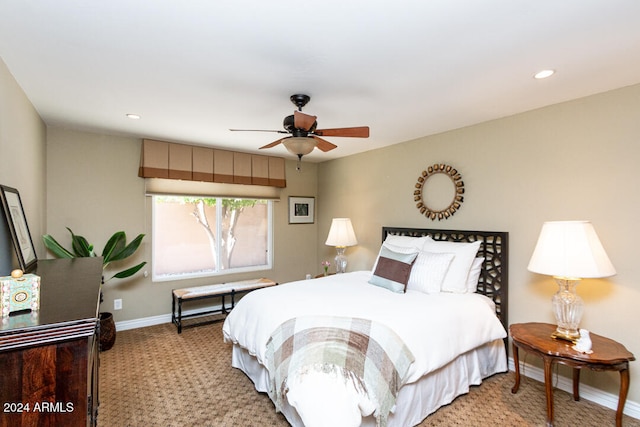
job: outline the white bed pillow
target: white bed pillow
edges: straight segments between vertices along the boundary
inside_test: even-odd
[[[443,281],[447,273],[454,258],[454,253],[436,253],[424,251],[420,251],[414,263],[406,290],[414,290],[429,294],[440,293]]]
[[[479,279],[482,267],[483,262],[485,261],[485,257],[476,257],[473,262],[470,270],[468,276],[466,284],[468,294],[469,293],[475,293],[477,290],[477,286]]]
[[[441,291],[441,286],[444,278],[454,257],[454,253],[436,253],[423,251],[419,251],[413,265],[407,285],[406,290],[414,290],[429,294],[438,293]],[[382,246],[394,252],[404,254],[413,253],[417,250],[412,247],[403,247],[390,244],[385,241]],[[377,259],[372,271],[376,271]]]
[[[390,234],[387,235],[383,244],[385,243],[393,245],[397,247],[410,248],[414,248],[420,250],[424,245],[427,239],[431,239],[427,236],[421,237],[417,237],[394,235]]]
[[[425,242],[425,241],[430,238],[426,236],[422,237],[418,237],[404,236],[388,234],[385,239],[382,245],[388,247],[392,250],[397,252],[406,253],[410,252],[400,250],[400,248],[406,249],[410,249],[415,252],[421,250]],[[377,266],[379,255],[378,253],[378,257],[374,263],[373,267],[371,271],[374,273]]]
[[[442,292],[463,293],[467,293],[467,279],[480,245],[480,241],[467,243],[463,242],[437,241],[429,238],[424,242],[423,250],[428,252],[445,253],[454,253],[455,256],[443,281],[441,288]]]

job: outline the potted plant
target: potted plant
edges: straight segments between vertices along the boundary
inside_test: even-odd
[[[140,234],[133,240],[127,244],[126,239],[126,235],[124,231],[118,231],[112,235],[101,252],[103,272],[111,263],[121,261],[133,255],[141,244],[144,234]],[[75,234],[68,226],[67,229],[71,234],[72,242],[72,249],[68,250],[58,243],[51,235],[47,234],[43,236],[43,241],[46,248],[54,255],[59,258],[95,257],[98,256],[94,250],[94,246],[88,242],[86,238]],[[100,348],[104,351],[109,350],[115,342],[115,325],[112,314],[108,312],[101,312],[100,315],[101,326],[100,331]],[[137,273],[146,263],[146,261],[118,272],[105,280],[103,273],[102,283],[103,284],[115,278],[122,279],[129,277]],[[102,290],[100,293],[100,302],[104,301],[103,300]]]

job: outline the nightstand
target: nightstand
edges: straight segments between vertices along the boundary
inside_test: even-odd
[[[317,275],[313,278],[319,278],[327,276],[335,275],[337,273],[329,273],[325,275],[324,273]]]
[[[544,363],[544,372],[547,407],[547,426],[553,426],[553,396],[552,367],[553,363],[560,363],[573,368],[573,396],[575,401],[579,400],[579,387],[580,369],[587,368],[595,371],[612,370],[620,372],[621,381],[618,405],[616,415],[616,426],[621,427],[623,411],[628,392],[630,378],[628,369],[630,361],[636,360],[634,355],[621,344],[613,340],[591,333],[592,349],[592,354],[580,353],[572,348],[572,342],[550,338],[557,326],[543,323],[512,324],[509,329],[513,344],[513,356],[515,368],[515,383],[511,393],[517,393],[520,383],[519,358],[519,348],[542,358]]]

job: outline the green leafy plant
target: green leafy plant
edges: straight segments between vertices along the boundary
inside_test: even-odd
[[[113,262],[121,261],[134,254],[140,245],[145,235],[140,234],[128,244],[126,242],[126,235],[124,231],[118,231],[109,239],[104,248],[101,255],[103,258],[103,271]],[[43,240],[45,247],[58,258],[94,257],[98,256],[94,250],[94,246],[88,242],[86,238],[75,234],[68,226],[67,229],[71,234],[72,240],[72,249],[68,250],[61,245],[50,235],[44,235]],[[146,263],[146,261],[121,271],[108,278],[104,283],[114,278],[123,279],[131,276],[138,272]]]

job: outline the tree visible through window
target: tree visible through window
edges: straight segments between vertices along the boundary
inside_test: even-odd
[[[212,198],[181,196],[153,196],[153,280],[169,280],[236,272],[258,270],[271,268],[271,201],[250,199],[226,198]]]

